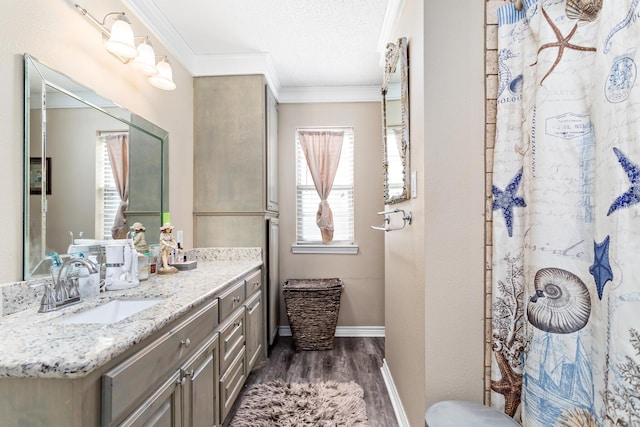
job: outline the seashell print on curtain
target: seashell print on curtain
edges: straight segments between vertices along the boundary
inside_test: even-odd
[[[640,280],[640,164],[640,90],[637,86],[637,51],[640,44],[640,0],[524,0],[522,12],[509,3],[498,10],[498,34],[499,90],[493,173],[493,340],[491,390],[491,404],[528,426],[640,426]]]

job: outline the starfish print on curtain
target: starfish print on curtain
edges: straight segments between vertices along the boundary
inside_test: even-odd
[[[542,9],[542,13],[548,23],[553,31],[558,41],[544,44],[537,51],[538,55],[543,50],[548,48],[557,47],[558,51],[556,59],[551,67],[543,77],[540,82],[541,87],[544,81],[548,77],[561,61],[565,48],[583,51],[596,51],[596,47],[585,47],[576,45],[568,42],[576,32],[578,27],[578,23],[576,23],[570,33],[564,38],[558,27],[553,22],[543,7]],[[537,64],[537,60],[533,65],[532,66]]]
[[[593,275],[595,282],[599,299],[602,300],[604,287],[607,282],[613,280],[613,274],[609,260],[609,250],[610,236],[608,236],[600,243],[594,242],[594,262],[589,268],[589,272]]]
[[[626,157],[624,153],[614,146],[613,150],[618,158],[618,160],[627,175],[631,185],[630,189],[621,195],[613,202],[608,211],[607,216],[611,215],[614,212],[619,209],[628,207],[636,204],[640,202],[640,168]]]
[[[522,176],[523,170],[522,167],[507,186],[504,191],[493,185],[492,192],[494,196],[493,205],[493,211],[502,209],[505,220],[509,237],[513,237],[513,207],[526,207],[526,203],[523,198],[516,196]]]

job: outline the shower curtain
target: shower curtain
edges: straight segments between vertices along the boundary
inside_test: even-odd
[[[635,87],[637,74],[636,57],[640,42],[640,0],[524,0],[521,12],[509,3],[498,10],[498,58],[499,66],[496,134],[493,171],[493,298],[492,302],[493,340],[491,384],[491,404],[528,426],[640,426],[640,88]]]

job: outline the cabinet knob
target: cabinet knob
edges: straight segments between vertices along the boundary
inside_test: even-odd
[[[237,321],[235,324],[236,327],[240,327],[242,324],[242,322],[241,321]]]
[[[191,343],[189,338],[187,338],[182,340],[181,339],[180,346],[183,347],[189,347]]]

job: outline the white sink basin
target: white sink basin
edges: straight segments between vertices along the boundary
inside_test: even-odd
[[[68,324],[112,324],[118,322],[155,305],[162,301],[161,299],[141,299],[137,300],[123,299],[115,299],[90,309],[67,316],[59,320],[59,323]]]

